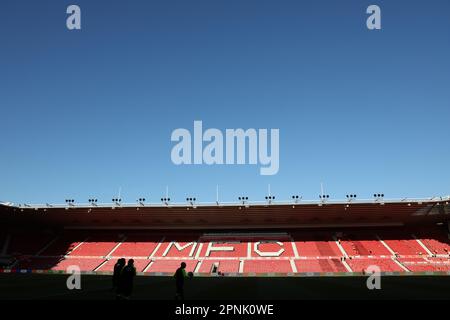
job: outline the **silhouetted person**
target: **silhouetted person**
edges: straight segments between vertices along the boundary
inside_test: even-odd
[[[114,266],[113,275],[113,280],[112,278],[113,286],[113,290],[116,290],[116,294],[117,292],[119,283],[120,275],[122,271],[123,268],[125,267],[126,261],[124,258],[122,258],[118,260]]]
[[[189,277],[186,273],[185,269],[186,267],[186,263],[182,261],[180,268],[177,269],[174,275],[175,280],[176,284],[176,292],[175,299],[178,300],[184,300],[184,284],[185,278]],[[189,276],[192,277],[192,273],[190,271]]]
[[[131,296],[133,290],[133,286],[134,278],[136,275],[136,269],[134,266],[134,260],[130,259],[128,262],[127,266],[124,267],[120,275],[119,282],[119,292],[118,297],[120,298],[129,299]]]

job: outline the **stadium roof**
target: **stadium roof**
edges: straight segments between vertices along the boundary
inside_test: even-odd
[[[173,204],[148,204],[144,203],[124,204],[119,203],[99,204],[79,204],[72,202],[62,205],[0,205],[0,223],[23,226],[29,224],[33,225],[56,226],[68,228],[108,228],[125,229],[130,228],[155,229],[277,229],[314,227],[395,226],[410,224],[447,223],[450,212],[449,197],[390,200],[380,198],[369,200],[332,201],[327,199],[320,201],[278,201],[252,202],[242,201],[238,203],[197,203],[193,202]]]

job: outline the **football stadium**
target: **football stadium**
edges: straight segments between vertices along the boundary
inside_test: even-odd
[[[91,301],[102,319],[123,301],[127,320],[132,317],[133,305],[142,304],[146,316],[155,317],[158,310],[177,319],[194,314],[213,317],[221,305],[232,313],[267,312],[274,306],[274,316],[309,315],[302,309],[320,300],[312,315],[330,311],[330,318],[367,315],[378,310],[380,300],[392,300],[393,310],[417,310],[416,306],[401,309],[399,300],[450,300],[450,143],[450,41],[450,0],[413,1],[409,0],[131,0],[0,0],[0,304],[13,307],[14,315],[37,310],[58,316],[88,309],[73,300]],[[355,312],[353,301],[373,303],[363,313]],[[24,301],[37,303],[35,307],[25,307]],[[429,313],[439,308],[421,308]],[[62,314],[53,311],[63,305]]]
[[[186,270],[193,273],[197,282],[209,290],[207,295],[210,299],[219,298],[216,278],[232,278],[235,283],[249,281],[273,281],[296,282],[295,278],[312,278],[322,285],[321,278],[343,278],[336,281],[352,283],[351,277],[356,278],[360,288],[365,286],[365,278],[377,271],[381,277],[403,277],[414,284],[415,278],[421,285],[424,278],[450,276],[449,197],[422,199],[385,200],[383,194],[375,194],[373,200],[357,200],[350,194],[346,201],[331,201],[324,196],[320,201],[303,201],[293,196],[292,201],[278,202],[270,198],[263,202],[252,203],[245,199],[237,203],[197,203],[192,198],[185,204],[171,204],[169,199],[162,199],[161,204],[147,204],[143,198],[136,204],[123,204],[119,198],[108,204],[99,204],[92,198],[88,204],[78,204],[69,199],[65,205],[23,205],[1,204],[1,246],[2,280],[32,277],[40,285],[60,279],[64,274],[71,274],[70,267],[77,266],[81,274],[92,279],[106,279],[111,276],[115,264],[119,258],[134,259],[138,277],[149,277],[154,281],[170,281],[182,261],[186,263]],[[278,297],[294,299],[302,297],[292,292]],[[261,298],[272,297],[269,289],[266,296],[260,292]],[[21,293],[31,298],[29,289]],[[206,285],[211,278],[215,288]],[[347,295],[358,289],[349,287]],[[56,294],[47,286],[48,295]],[[170,293],[159,298],[171,299]],[[230,292],[229,299],[238,296]],[[423,295],[426,287],[419,287]],[[66,291],[60,298],[67,297]]]

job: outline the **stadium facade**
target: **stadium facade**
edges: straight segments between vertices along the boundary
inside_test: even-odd
[[[271,200],[259,203],[244,201],[237,203],[196,203],[172,204],[166,201],[159,204],[147,204],[143,202],[123,205],[119,200],[109,204],[79,204],[69,201],[62,205],[26,205],[0,204],[0,260],[3,272],[65,272],[69,266],[78,266],[84,273],[110,273],[116,260],[122,257],[135,259],[139,275],[171,275],[181,261],[187,262],[187,270],[200,275],[257,276],[350,275],[365,273],[373,265],[382,272],[396,274],[450,274],[449,205],[450,197],[419,199],[388,200],[377,196],[373,200],[358,200],[350,198],[345,201],[298,201],[275,202]]]

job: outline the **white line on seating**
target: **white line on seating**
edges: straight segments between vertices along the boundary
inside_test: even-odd
[[[392,255],[392,256],[396,256],[395,252],[384,242],[386,241],[384,241],[377,235],[375,235],[376,237],[381,243]]]
[[[350,266],[346,261],[347,260],[343,259],[341,261],[344,266],[347,270],[349,272],[353,272],[353,271]]]
[[[295,245],[295,241],[292,240],[291,243],[295,258],[298,259],[299,257],[299,255],[296,244]]]
[[[295,262],[293,259],[288,260],[290,261],[290,264],[293,272],[296,273],[298,272],[297,269]]]
[[[201,253],[203,247],[203,243],[200,243],[196,254],[195,257],[197,259],[198,259]]]
[[[114,247],[106,256],[107,257],[113,256],[111,255],[120,247],[124,240],[125,241],[126,239],[127,238],[123,239],[121,240],[123,241],[121,241],[115,246]]]
[[[407,272],[410,272],[410,270],[405,267],[401,262],[396,259],[396,257],[391,257],[392,260],[402,269]]]
[[[88,240],[88,236],[84,241],[82,241],[71,250],[65,255],[68,256],[82,245]]]
[[[165,237],[162,237],[162,238],[154,249],[148,257],[150,259],[154,256],[161,246],[163,242],[165,239]]]
[[[433,254],[425,245],[421,240],[417,238],[415,234],[412,234],[412,236],[417,242],[427,253],[430,257],[434,255]]]
[[[144,273],[147,272],[148,269],[153,265],[154,261],[152,259],[147,265],[142,272]]]
[[[203,260],[200,260],[197,264],[194,270],[194,273],[198,273],[201,266],[203,262]]]
[[[104,261],[98,266],[93,270],[94,272],[99,270],[102,266],[106,264],[109,260],[106,260]]]
[[[244,269],[244,260],[240,260],[239,267],[239,273],[243,273]]]

